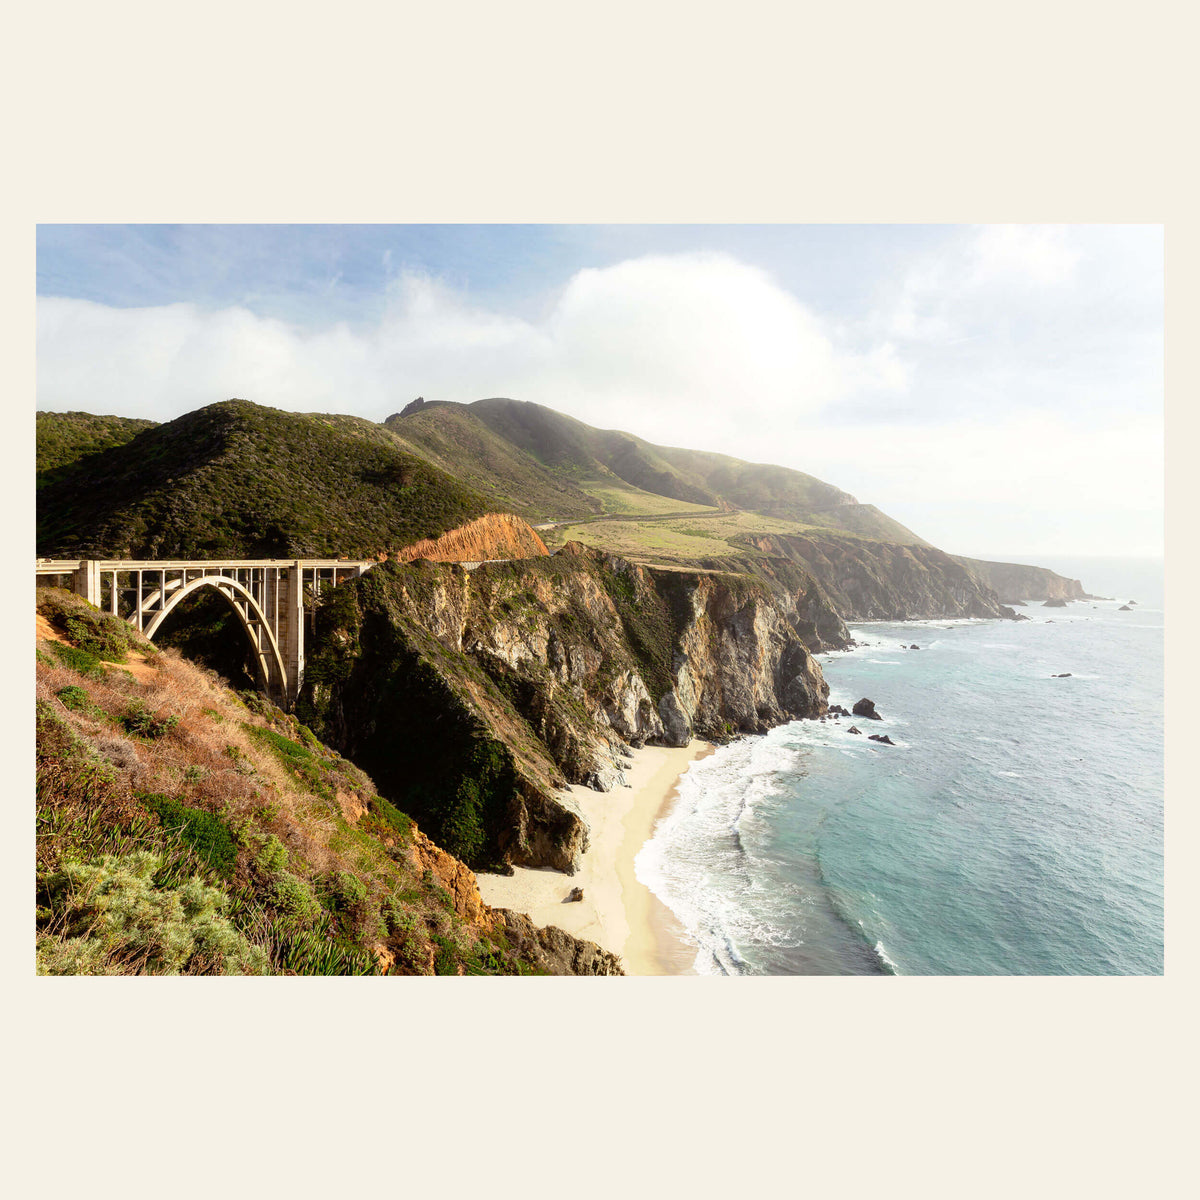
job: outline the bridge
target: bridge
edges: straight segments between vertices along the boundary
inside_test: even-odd
[[[37,559],[36,572],[39,584],[69,580],[70,589],[101,610],[122,618],[152,641],[169,614],[187,597],[211,588],[225,599],[237,615],[252,648],[260,688],[283,708],[291,708],[303,683],[305,612],[314,610],[323,584],[335,584],[359,576],[375,564],[371,561],[262,559],[185,561]]]

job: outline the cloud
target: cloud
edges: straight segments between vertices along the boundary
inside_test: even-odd
[[[391,281],[382,317],[367,329],[340,325],[312,331],[236,308],[208,312],[189,304],[126,310],[64,297],[39,299],[39,404],[49,408],[82,407],[166,419],[206,403],[236,395],[282,409],[348,411],[382,419],[415,396],[466,401],[499,394],[546,403],[600,426],[633,428],[647,436],[673,440],[702,414],[731,431],[753,422],[791,423],[859,393],[904,391],[907,375],[890,344],[850,353],[818,316],[773,282],[766,272],[719,253],[645,257],[574,274],[537,322],[482,308],[432,276],[406,271]]]
[[[968,515],[1028,501],[1072,524],[1061,544],[1078,549],[1120,507],[1152,514],[1137,532],[1138,545],[1151,542],[1162,486],[1162,267],[1145,232],[1122,227],[986,228],[955,230],[894,266],[887,282],[836,323],[780,286],[769,272],[722,253],[655,254],[575,272],[531,315],[517,316],[431,275],[404,269],[391,276],[371,322],[296,325],[237,306],[210,310],[189,303],[130,309],[52,295],[38,300],[38,406],[167,419],[233,395],[292,411],[341,411],[383,420],[416,396],[465,402],[497,394],[539,402],[603,428],[623,428],[659,443],[711,450],[809,471],[890,512],[933,541],[972,547]],[[984,545],[1011,544],[994,513],[977,532]]]
[[[1065,227],[1021,225],[985,225],[977,230],[967,256],[968,283],[976,287],[1000,282],[1043,287],[1064,285],[1071,280],[1082,256],[1081,250],[1069,242],[1069,230]]]

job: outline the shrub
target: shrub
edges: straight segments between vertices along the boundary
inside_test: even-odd
[[[249,944],[223,915],[227,900],[223,893],[193,876],[176,888],[157,887],[153,879],[165,862],[160,856],[144,850],[121,856],[107,856],[91,864],[70,862],[46,881],[49,915],[37,941],[37,970],[39,974],[104,974],[123,973],[176,974],[266,974],[269,962],[261,948]]]
[[[321,907],[307,884],[297,876],[283,871],[273,880],[271,894],[272,901],[281,913],[300,923],[308,923],[318,918],[321,913]]]
[[[254,855],[255,866],[265,875],[269,876],[285,870],[288,864],[288,850],[275,835],[269,835],[262,843]]]
[[[459,958],[456,945],[452,940],[441,935],[435,934],[431,938],[437,948],[434,963],[435,975],[457,975]]]
[[[99,709],[91,702],[87,691],[83,687],[71,685],[59,689],[56,694],[61,703],[69,710],[82,712],[90,714],[98,713]]]
[[[103,678],[104,670],[97,656],[79,648],[63,643],[56,642],[51,644],[53,652],[62,664],[86,677]]]
[[[125,661],[129,640],[129,627],[118,618],[103,615],[86,610],[80,610],[63,621],[64,631],[79,648],[100,658],[119,663]]]
[[[326,774],[319,761],[307,747],[274,731],[243,722],[243,729],[259,742],[271,750],[290,773],[311,792],[328,801],[334,801],[335,792],[326,779]]]
[[[150,739],[156,739],[163,736],[177,726],[180,720],[179,715],[162,716],[154,713],[140,700],[132,700],[118,722],[128,735]]]
[[[399,810],[383,797],[373,796],[368,803],[370,811],[383,819],[403,838],[407,838],[411,832],[413,822],[410,817]]]
[[[165,795],[157,794],[141,794],[138,798],[145,806],[158,815],[164,829],[177,830],[183,843],[188,846],[219,875],[230,876],[236,864],[237,848],[229,827],[218,817],[194,808],[187,807]]]
[[[338,910],[349,912],[360,912],[367,906],[367,890],[363,882],[354,875],[346,871],[339,871],[331,876],[328,883],[332,906]]]

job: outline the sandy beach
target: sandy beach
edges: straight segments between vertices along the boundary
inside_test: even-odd
[[[555,925],[621,956],[627,975],[691,975],[696,949],[683,938],[683,931],[668,909],[635,877],[633,860],[676,795],[676,783],[691,761],[713,751],[709,743],[694,739],[687,748],[647,747],[636,751],[625,776],[629,785],[604,794],[578,785],[568,789],[589,826],[589,849],[582,858],[579,871],[573,876],[549,869],[516,868],[513,876],[478,874],[479,891],[485,903],[526,913],[539,926]],[[575,886],[583,889],[584,900],[564,904],[564,899]]]

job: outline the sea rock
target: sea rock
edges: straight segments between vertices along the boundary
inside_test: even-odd
[[[855,726],[851,726],[848,731],[850,734],[861,735],[862,731]]]
[[[577,902],[582,901],[584,897],[584,890],[580,887],[574,887],[564,899],[563,903]]]
[[[1043,602],[1043,607],[1066,607],[1068,601],[1061,598],[1052,598]]]
[[[888,735],[868,735],[870,740],[889,745],[895,745]]]
[[[624,971],[619,957],[589,941],[574,937],[556,926],[538,927],[524,914],[505,909],[492,909],[493,930],[504,934],[514,952],[552,975],[623,975]]]
[[[880,720],[884,719],[877,713],[873,700],[867,698],[863,698],[854,704],[853,709],[853,715],[859,716],[874,720]]]
[[[908,648],[912,650],[919,650],[920,646],[916,644],[911,644]]]
[[[1130,606],[1136,606],[1138,602],[1134,600],[1131,600],[1128,602]]]
[[[1072,677],[1072,673],[1061,673],[1051,676],[1054,678],[1067,678]]]
[[[1128,605],[1122,605],[1118,611],[1132,611],[1131,607]]]
[[[607,792],[624,785],[626,781],[624,773],[615,765],[598,767],[584,776],[582,781],[584,785],[601,792]]]

